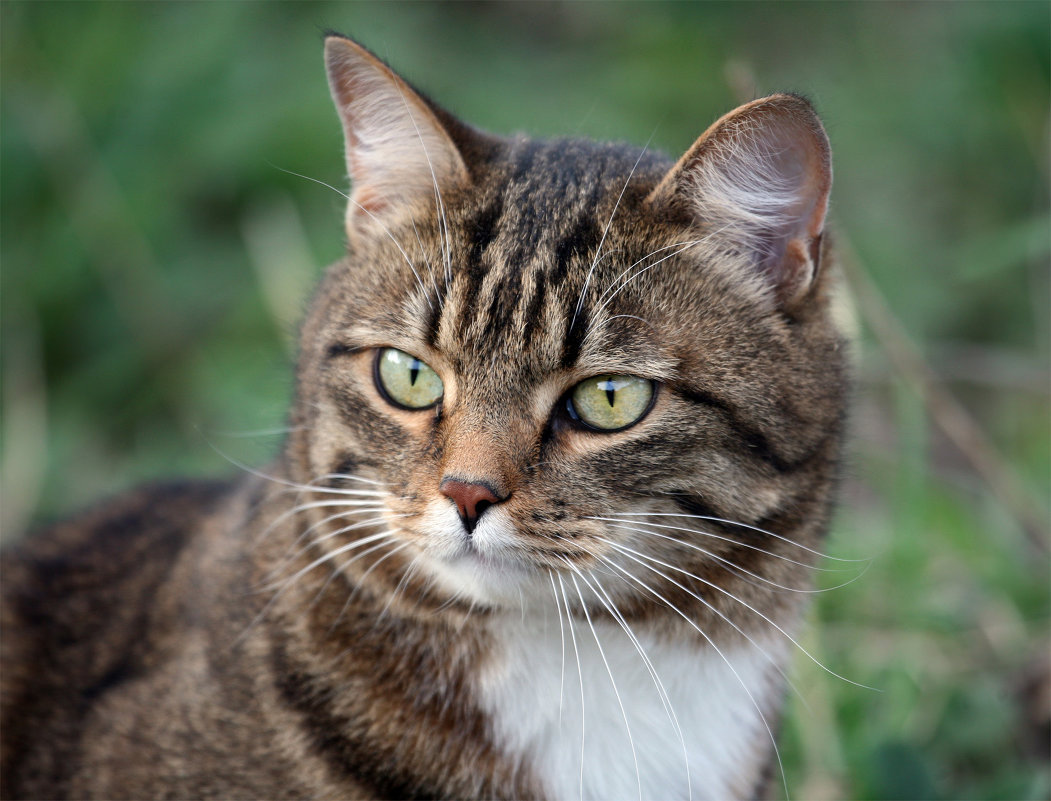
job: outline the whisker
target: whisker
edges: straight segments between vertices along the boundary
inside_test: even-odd
[[[361,539],[343,546],[313,563],[307,568],[300,571],[280,584],[270,588],[275,590],[274,594],[252,620],[231,644],[231,649],[236,648],[265,617],[270,609],[291,586],[308,571],[343,553],[373,540],[390,535],[385,533]]]
[[[395,588],[388,596],[386,603],[377,617],[377,624],[385,617],[391,606],[399,593],[403,591],[421,555],[417,553],[410,561],[403,572],[402,576]]]
[[[655,332],[657,332],[657,328],[647,320],[636,315],[626,314],[618,314],[607,318],[603,322],[605,324],[617,319],[633,319],[643,323],[653,330]]]
[[[564,583],[560,574],[558,580],[564,605],[567,612],[567,621],[569,625],[571,640],[578,669],[578,679],[580,692],[581,710],[581,733],[580,756],[579,789],[579,800],[583,801],[583,783],[585,748],[585,707],[583,674],[572,615],[567,597]]]
[[[325,517],[309,526],[295,538],[286,551],[285,562],[269,571],[268,575],[279,571],[307,548],[301,549],[291,556],[287,555],[314,531],[331,522],[355,514],[382,514],[387,510],[382,507],[359,508],[347,509]],[[290,517],[290,511],[286,511],[268,526],[256,540],[254,547],[259,547],[276,525],[280,523],[282,518]],[[368,523],[380,521],[384,518],[379,517],[372,520],[346,527],[315,541],[321,542],[347,530],[364,526]]]
[[[213,436],[231,438],[250,438],[270,436],[274,436],[305,430],[306,426],[283,426],[281,427],[275,427],[251,430],[225,431],[219,431],[213,430],[208,433]]]
[[[753,572],[726,558],[695,544],[658,532],[620,524],[613,524],[608,527],[625,530],[660,538],[699,552],[724,564],[735,573],[744,573],[770,586],[781,590],[803,594],[814,594],[826,592],[846,586],[858,580],[868,568],[867,564],[860,574],[841,584],[830,588],[818,589],[805,589],[785,586]],[[753,550],[757,550],[765,554],[811,569],[826,572],[843,572],[839,570],[824,569],[798,562],[765,550],[751,546]],[[719,539],[724,539],[703,531],[694,532]],[[737,544],[744,545],[746,544],[728,540]],[[655,525],[643,523],[640,525]]]
[[[327,473],[316,477],[309,482],[306,486],[317,489],[317,491],[328,491],[351,492],[351,490],[329,487],[318,487],[315,482],[329,480],[350,480],[382,487],[389,486],[384,482],[378,481],[347,473]]]
[[[329,540],[343,535],[351,531],[386,522],[389,517],[382,515],[380,516],[357,522],[335,530],[320,537],[313,538],[305,545],[286,557],[280,566],[274,570],[282,570],[291,563],[295,562],[297,558],[308,551]],[[344,516],[341,514],[337,514],[315,524],[302,533],[292,544],[289,548],[290,551],[302,542],[314,529],[319,528],[322,523],[329,522]],[[390,517],[401,518],[408,515],[393,515]]]
[[[637,577],[626,574],[633,580],[685,620],[691,627],[699,633],[729,668],[748,697],[756,710],[769,736],[781,774],[787,799],[788,795],[787,780],[776,739],[770,726],[758,703],[734,666],[709,635],[684,613],[659,593]]]
[[[316,486],[312,483],[304,484],[276,476],[269,475],[238,460],[228,455],[213,443],[208,441],[209,446],[230,463],[239,469],[251,475],[269,482],[292,489],[335,494],[358,494],[361,490],[351,490]],[[328,478],[338,478],[358,481],[378,486],[387,486],[384,483],[348,474],[327,474],[311,480],[316,481],[324,480]]]
[[[350,196],[337,188],[323,181],[279,166],[268,161],[264,161],[267,165],[282,172],[307,180],[328,188],[349,201]]]
[[[599,242],[596,253],[585,279],[568,331],[572,331],[583,304],[593,273],[601,255],[602,248],[622,199],[634,173],[648,149],[653,133],[642,150],[625,181]]]
[[[561,728],[564,696],[565,670],[565,626],[563,621],[561,607],[554,579],[554,573],[549,569],[548,571],[559,620],[560,628],[560,636],[561,644],[559,710],[559,724]]]
[[[434,292],[434,296],[438,301],[440,310],[444,302],[444,298],[435,279],[433,266],[427,253],[427,249],[423,243],[414,218],[411,222],[414,234],[421,253],[424,259]]]
[[[652,556],[636,551],[621,544],[606,540],[607,543],[630,558],[632,554],[680,573],[709,587],[714,589],[740,604],[774,627],[804,654],[820,668],[835,677],[855,686],[865,689],[879,691],[874,688],[853,681],[836,673],[819,661],[794,638],[772,619],[732,593],[716,584],[693,574],[683,569]],[[633,559],[677,586],[707,606],[709,602],[705,601],[686,587],[673,579],[641,561]]]
[[[620,693],[613,676],[612,671],[591,618],[576,578],[578,574],[583,578],[581,571],[566,559],[566,564],[573,571],[570,576],[581,603],[581,607],[609,676],[613,690],[621,712],[634,762],[640,801],[642,796],[641,774],[639,768],[635,746],[626,712]]]
[[[629,277],[607,298],[601,303],[595,314],[595,317],[624,289],[633,281],[650,269],[671,258],[700,243],[701,241],[697,240],[686,243],[676,251],[640,269]],[[645,257],[646,258],[667,248],[661,248]]]
[[[320,180],[285,169],[272,164],[274,168],[286,173],[314,182],[333,190],[370,217],[377,224],[381,227],[388,238],[395,244],[416,278],[425,299],[433,310],[429,295],[412,261],[402,246],[383,222],[366,207],[354,200],[351,196]]]
[[[614,518],[591,517],[587,518],[611,523],[610,528],[617,528],[630,531],[657,536],[658,532],[637,528],[636,526],[645,526],[686,532],[730,543],[736,546],[746,548],[807,569],[819,572],[844,572],[844,569],[825,568],[791,559],[792,558],[731,538],[701,530],[683,527],[670,526],[642,521],[631,521]],[[704,551],[701,547],[675,537],[667,537],[672,541],[695,550]],[[635,526],[629,525],[635,522]]]
[[[403,105],[417,135],[422,150],[428,165],[436,200],[437,211],[439,212],[439,234],[443,243],[446,271],[446,288],[447,292],[451,279],[451,251],[448,224],[443,201],[433,165],[423,137],[409,106],[408,99],[399,82],[397,88],[402,97]]]
[[[343,618],[347,611],[350,607],[353,600],[361,590],[368,575],[381,563],[391,556],[409,546],[411,542],[406,540],[378,559],[366,569],[354,584],[354,588],[349,594],[339,614],[335,619],[330,627],[330,631],[334,629]],[[373,625],[373,630],[380,623],[378,616]],[[396,530],[392,533],[391,540],[397,539],[392,535],[401,530]],[[340,568],[341,573],[346,566],[345,565]],[[380,547],[387,543],[382,543],[376,548]],[[355,560],[351,560],[348,565]]]
[[[264,591],[283,588],[290,585],[317,567],[341,554],[384,537],[385,532],[366,536],[340,546],[333,551],[319,557],[287,579],[283,580],[280,584],[263,587]]]
[[[255,537],[254,547],[259,547],[269,536],[271,532],[286,520],[303,511],[320,507],[342,507],[345,511],[325,518],[309,527],[304,534],[324,524],[347,514],[353,514],[369,512],[382,512],[386,510],[383,505],[377,505],[375,501],[321,501],[302,504],[298,504],[286,510],[272,520],[263,531]],[[303,533],[293,544],[298,543],[303,537]]]
[[[603,301],[609,292],[613,290],[625,275],[644,261],[649,258],[666,250],[678,247],[688,247],[696,244],[701,240],[692,240],[684,242],[677,242],[657,248],[634,262],[614,278],[600,296],[598,301]]]
[[[581,573],[581,578],[592,590],[606,609],[614,618],[631,641],[642,660],[656,688],[663,707],[668,715],[682,747],[687,781],[688,798],[692,800],[692,782],[691,778],[688,753],[684,737],[670,698],[653,665],[640,641],[633,632],[626,620],[617,608],[615,603],[596,576],[592,575],[595,584],[594,588]]]
[[[346,575],[345,571],[351,564],[384,547],[389,543],[396,541],[395,531],[384,532],[378,543],[353,556],[343,563],[336,565],[308,606],[312,607],[316,605],[323,596],[326,589],[337,576]],[[332,632],[342,617],[342,609],[340,613],[329,627],[328,632]]]
[[[380,540],[381,545],[366,549],[361,555],[369,553],[381,546],[383,542],[391,538],[386,531],[357,539],[350,547],[344,547],[331,553],[326,554],[324,558],[319,560],[311,569],[330,562],[336,565],[336,569],[330,571],[329,575],[316,595],[311,605],[317,601],[331,582],[339,573],[337,558],[345,552]],[[275,581],[261,591],[277,591],[271,602],[274,601],[306,573],[286,577],[279,581]],[[287,560],[281,569],[287,567],[291,560]],[[346,564],[352,563],[355,559],[351,558]]]
[[[799,697],[803,704],[807,704],[805,699],[776,660],[748,634],[723,613],[703,598],[677,583],[662,572],[632,557],[630,553],[638,553],[605,538],[599,539],[624,555],[668,581],[674,583],[697,600],[746,639],[780,675],[790,689]],[[629,577],[635,577],[613,561],[604,556],[600,557]]]
[[[721,517],[710,517],[706,515],[680,514],[673,512],[620,512],[617,517],[594,517],[590,519],[618,522],[635,522],[642,526],[675,531],[683,531],[693,534],[699,534],[728,542],[732,542],[736,545],[760,551],[771,556],[775,556],[805,568],[827,572],[838,572],[828,568],[820,568],[773,553],[761,549],[742,541],[710,532],[684,528],[680,526],[667,526],[662,523],[639,520],[625,520],[624,517],[683,517],[690,519],[725,523],[726,526],[736,526],[766,535],[824,559],[847,562],[854,564],[870,561],[870,559],[846,559],[836,556],[830,556],[814,549],[808,548],[801,543],[770,531],[733,520],[728,520]]]

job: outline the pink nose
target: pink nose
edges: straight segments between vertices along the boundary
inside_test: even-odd
[[[446,477],[441,483],[439,488],[441,493],[452,499],[456,504],[460,517],[467,532],[471,533],[474,529],[481,514],[490,506],[507,498],[500,498],[491,486],[482,482],[470,483]]]

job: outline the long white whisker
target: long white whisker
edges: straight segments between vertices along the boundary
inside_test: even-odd
[[[548,570],[559,620],[561,645],[559,709],[559,724],[561,728],[564,696],[565,670],[565,626],[563,621],[561,607],[555,583],[554,575],[553,571]]]
[[[286,556],[282,563],[268,572],[268,576],[281,571],[290,563],[313,545],[352,530],[383,521],[385,519],[382,515],[386,510],[382,507],[360,509],[349,509],[325,517],[309,526],[291,543],[286,552]],[[313,540],[311,544],[293,551],[304,540],[310,537],[312,532],[335,520],[339,520],[351,514],[380,514],[381,516],[358,522],[338,529],[320,538]],[[262,538],[267,536],[272,525],[263,533]],[[403,517],[406,515],[397,515]]]
[[[398,249],[415,276],[427,302],[431,306],[429,295],[412,261],[404,249],[382,221],[368,209],[354,200],[351,196],[320,180],[271,164],[275,169],[319,184],[335,191],[366,214],[383,229],[384,233],[388,236]]]
[[[278,585],[271,588],[275,590],[273,595],[263,607],[232,643],[230,648],[236,648],[263,619],[271,608],[284,593],[288,589],[303,575],[310,570],[332,559],[345,552],[377,539],[391,536],[387,531],[383,533],[364,538],[340,547],[323,558],[316,561],[307,568],[300,571],[290,578]]]
[[[692,799],[692,783],[687,749],[685,739],[670,699],[661,680],[640,641],[633,632],[626,620],[620,612],[612,598],[603,587],[597,577],[593,573],[594,588],[581,573],[581,578],[592,590],[606,609],[614,618],[628,637],[636,649],[646,668],[658,692],[659,697],[678,737],[683,750],[684,764],[686,772],[688,798]],[[607,561],[606,557],[599,557]]]
[[[568,567],[573,571],[570,576],[579,597],[582,609],[610,679],[613,690],[621,712],[634,762],[640,801],[642,797],[641,775],[635,746],[625,708],[603,648],[592,621],[578,583],[576,577],[579,573],[583,577],[579,570],[568,560],[564,560]]]
[[[786,684],[801,700],[806,706],[806,700],[793,683],[776,660],[770,656],[764,648],[727,616],[703,598],[679,584],[662,572],[632,556],[631,553],[638,553],[605,538],[599,538],[609,546],[619,551],[625,556],[650,570],[671,583],[675,584],[688,593],[746,639],[766,660],[782,678]],[[621,572],[633,579],[633,575],[603,555],[602,559]]]
[[[818,660],[793,637],[772,619],[732,593],[715,583],[706,580],[683,569],[652,556],[636,551],[626,546],[608,541],[614,547],[626,555],[633,554],[645,560],[653,562],[685,575],[723,594],[740,604],[775,628],[821,669],[833,676],[855,686],[873,691],[877,689],[853,681],[833,671]],[[641,561],[635,560],[658,573],[664,578],[699,600],[707,606],[709,604],[686,587]]]
[[[398,594],[402,592],[407,584],[420,557],[419,553],[410,560],[403,573],[401,578],[393,591],[390,593],[384,606],[377,617],[377,623],[385,617]]]
[[[318,487],[315,482],[335,479],[344,480],[351,480],[369,484],[380,487],[386,487],[387,483],[361,477],[357,475],[345,473],[327,473],[316,477],[309,482],[306,486],[322,491],[355,492],[359,491],[328,487]]]
[[[319,557],[287,579],[276,585],[271,585],[262,589],[266,590],[276,589],[280,591],[287,587],[312,570],[339,555],[386,536],[385,532],[367,536],[340,546],[331,552]],[[378,518],[371,523],[380,522]]]
[[[581,732],[579,786],[579,800],[583,801],[583,782],[585,747],[585,722],[584,679],[572,616],[562,576],[558,575],[558,580],[564,606],[567,611],[567,618],[575,657],[578,669],[578,676],[581,706]]]
[[[830,588],[820,589],[805,589],[785,586],[764,577],[749,570],[726,558],[695,544],[658,532],[621,524],[611,524],[609,528],[630,531],[667,540],[674,543],[697,551],[726,565],[733,571],[746,574],[770,586],[781,590],[803,594],[814,594],[826,592],[846,586],[857,580],[860,576],[856,576],[844,583]],[[763,553],[810,569],[819,570],[816,566],[800,563],[765,550],[752,547]],[[696,531],[695,533],[719,538],[702,531]],[[643,523],[639,525],[654,525]]]
[[[602,302],[595,314],[596,317],[615,297],[633,281],[648,270],[698,244],[700,241],[688,242],[682,247],[670,254],[642,268],[630,276],[607,298]]]
[[[405,541],[395,547],[378,559],[365,570],[355,583],[354,589],[348,596],[339,614],[333,623],[331,628],[334,628],[343,617],[357,593],[361,590],[368,575],[381,563],[391,556],[407,547],[412,543]],[[374,629],[380,622],[378,616],[373,625]]]
[[[787,799],[788,795],[787,780],[774,734],[761,708],[746,684],[734,666],[722,651],[714,642],[710,636],[691,619],[663,596],[640,579],[630,574],[626,574],[636,583],[640,585],[682,618],[695,630],[699,633],[723,661],[735,677],[755,708],[769,736],[780,770]],[[641,562],[644,567],[650,567]]]
[[[304,484],[264,473],[230,456],[209,441],[209,446],[225,459],[239,469],[251,475],[269,482],[292,489],[337,494],[357,494],[359,490],[350,490],[337,488],[319,487],[312,484]],[[329,474],[311,480],[316,481],[332,478],[351,479],[378,486],[387,486],[381,482],[347,474]]]
[[[380,516],[357,522],[337,529],[322,536],[313,538],[307,544],[300,547],[290,556],[285,561],[281,566],[281,570],[286,565],[294,561],[304,553],[331,539],[344,535],[348,532],[386,522],[389,517],[398,518],[403,518],[409,515],[403,514],[389,516],[381,514]],[[320,523],[313,525],[300,535],[292,545],[292,549],[303,541],[311,531],[320,527]],[[338,518],[343,515],[335,515],[321,522],[328,522]]]
[[[343,509],[341,513],[327,517],[307,529],[308,532],[325,523],[348,514],[356,514],[368,512],[381,512],[385,510],[385,506],[378,504],[376,500],[338,500],[327,500],[296,505],[286,510],[272,520],[260,534],[254,539],[257,546],[267,539],[270,533],[283,522],[299,513],[313,508],[328,507],[337,507]],[[302,539],[302,534],[296,542]]]
[[[674,248],[686,248],[698,244],[700,240],[692,240],[684,242],[676,242],[656,249],[642,257],[626,268],[610,282],[608,286],[599,297],[599,301],[604,300],[609,292],[615,288],[624,276],[637,266],[647,259],[666,250]],[[680,250],[675,253],[683,251]]]
[[[280,171],[315,183],[325,187],[335,192],[344,198],[350,201],[350,196],[337,188],[323,181],[279,166],[268,161],[265,161],[269,166]]]
[[[730,543],[734,545],[756,551],[777,559],[811,570],[819,572],[844,572],[840,569],[824,568],[795,560],[783,555],[731,538],[696,529],[651,523],[645,521],[625,520],[614,518],[593,517],[588,519],[600,520],[612,524],[609,528],[617,528],[656,536],[658,532],[637,528],[637,526],[644,526],[686,532]],[[701,551],[701,547],[674,537],[670,537],[671,540],[686,547]]]
[[[266,428],[251,430],[223,431],[212,430],[208,432],[211,436],[225,437],[230,438],[252,438],[270,436],[275,436],[290,433],[297,431],[304,430],[304,426],[283,426],[279,427]]]
[[[438,298],[439,308],[442,307],[444,300],[436,281],[434,273],[434,269],[430,259],[427,254],[427,250],[423,243],[418,229],[415,220],[412,220],[412,225],[415,237],[420,249],[420,251],[424,259],[434,292],[435,297]]]
[[[702,520],[740,527],[751,530],[782,541],[827,560],[854,563],[869,562],[869,559],[849,559],[831,556],[798,543],[785,536],[742,522],[711,516],[680,513],[645,512],[625,512],[619,513],[619,517],[669,517]],[[677,528],[673,526],[659,526],[665,528],[687,531],[696,531],[692,529]],[[620,520],[616,522],[637,522]],[[658,526],[660,524],[651,524],[646,525]]]
[[[568,331],[572,331],[583,304],[593,273],[601,255],[602,248],[622,199],[634,173],[645,154],[652,139],[653,133],[642,150],[625,181],[599,242],[596,253],[585,279]]]
[[[334,579],[341,575],[346,576],[345,571],[351,564],[380,549],[385,547],[388,543],[397,541],[395,535],[396,531],[387,530],[378,540],[377,544],[358,553],[341,564],[336,565],[315,596],[310,606],[316,605],[323,596],[325,591]],[[342,618],[343,611],[347,608],[345,604],[341,612],[329,627],[328,631],[331,633]]]
[[[451,278],[451,250],[447,219],[444,205],[432,161],[426,146],[424,139],[410,108],[408,99],[399,82],[397,87],[402,99],[405,110],[414,128],[429,169],[436,199],[436,204],[439,215],[439,234],[443,244],[444,257],[446,272],[446,286],[447,292]]]

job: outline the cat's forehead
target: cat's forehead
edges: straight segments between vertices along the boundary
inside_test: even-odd
[[[478,184],[473,191],[476,202],[467,204],[467,224],[484,219],[502,224],[490,234],[510,233],[523,249],[551,243],[571,230],[579,236],[585,226],[594,237],[600,236],[610,219],[601,212],[611,210],[630,193],[636,195],[652,187],[669,166],[667,158],[647,147],[569,139],[539,140],[520,138],[508,140],[505,150],[481,172]]]
[[[653,331],[629,321],[613,320],[597,331],[597,320],[612,317],[618,300],[605,291],[625,264],[624,225],[637,219],[637,206],[667,165],[663,158],[642,148],[571,140],[542,141],[518,140],[511,143],[506,158],[495,166],[458,217],[460,247],[454,254],[453,278],[432,328],[435,343],[463,362],[541,373],[571,369],[583,362],[585,372],[606,369],[623,373],[644,354],[653,359],[660,359],[660,348]],[[644,247],[645,234],[634,231],[639,247]]]

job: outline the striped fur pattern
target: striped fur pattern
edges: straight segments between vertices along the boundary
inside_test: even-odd
[[[778,772],[774,743],[784,686],[834,496],[847,395],[844,351],[828,311],[831,276],[822,235],[831,177],[827,139],[807,101],[788,94],[757,100],[717,121],[676,164],[645,148],[565,139],[499,138],[473,130],[421,95],[360,45],[335,34],[325,39],[329,81],[346,137],[348,170],[347,257],[327,271],[302,326],[296,388],[285,449],[277,463],[226,487],[148,489],[31,539],[4,559],[4,797],[563,798],[715,798],[756,796]],[[631,425],[607,432],[583,425],[567,400],[583,381],[608,374],[651,381],[652,402]],[[393,348],[417,358],[441,379],[441,400],[420,410],[394,404],[378,378],[377,353]],[[486,500],[468,517],[453,486],[468,486]],[[141,557],[114,561],[114,549]]]

